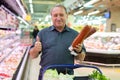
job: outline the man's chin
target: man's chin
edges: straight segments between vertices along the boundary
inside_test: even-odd
[[[62,24],[59,24],[55,26],[60,27],[66,26]]]

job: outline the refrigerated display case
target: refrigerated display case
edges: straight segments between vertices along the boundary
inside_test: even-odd
[[[27,54],[26,52],[28,48],[28,46],[22,45],[20,38],[20,36],[15,34],[17,33],[16,32],[11,30],[0,30],[0,45],[1,43],[0,48],[0,80],[12,80],[13,76],[17,76],[18,75],[14,75],[18,73],[18,71],[22,70],[20,69],[21,67],[24,68],[22,65],[27,60],[24,60],[26,54]]]
[[[96,32],[96,33],[87,38],[84,42],[86,48],[87,54],[85,60],[86,61],[95,63],[99,63],[107,65],[112,64],[120,64],[120,33],[114,32]]]
[[[22,14],[19,6],[15,6],[17,5],[15,1],[15,4],[11,4],[11,1],[13,1],[13,0],[7,1],[9,0],[1,0],[0,3],[0,45],[1,43],[0,48],[0,80],[22,80],[19,78],[23,77],[21,76],[22,74],[27,60],[28,54],[28,49],[29,45],[28,44],[24,44],[23,41],[22,39],[21,41],[21,35],[16,32],[19,28],[19,20],[17,16],[23,17],[21,16],[24,14]],[[28,38],[25,38],[27,43],[28,39]]]

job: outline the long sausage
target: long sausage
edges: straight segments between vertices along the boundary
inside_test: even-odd
[[[87,38],[97,31],[95,27],[92,27],[90,31],[86,37],[85,36],[85,40]]]
[[[81,44],[86,37],[87,37],[90,32],[91,28],[91,26],[86,25],[81,31],[75,39],[74,39],[72,43],[72,47],[76,47],[76,45]]]

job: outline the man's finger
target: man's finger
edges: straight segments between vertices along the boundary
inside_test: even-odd
[[[37,35],[36,40],[36,41],[40,41],[40,39]]]

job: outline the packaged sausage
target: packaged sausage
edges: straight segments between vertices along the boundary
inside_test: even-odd
[[[76,47],[76,45],[81,44],[85,38],[85,36],[86,38],[91,29],[91,26],[86,25],[81,31],[78,35],[73,41],[72,43],[72,47]]]
[[[72,52],[70,53],[76,56],[79,55],[73,51],[73,47],[76,47],[76,45],[81,44],[83,43],[84,39],[88,37],[89,36],[91,36],[89,35],[93,33],[93,30],[91,26],[86,25],[77,36],[73,41],[71,47],[70,45],[69,50]]]
[[[91,27],[91,29],[87,36],[86,35],[85,39],[92,35],[92,34],[96,32],[96,28],[95,27]]]

